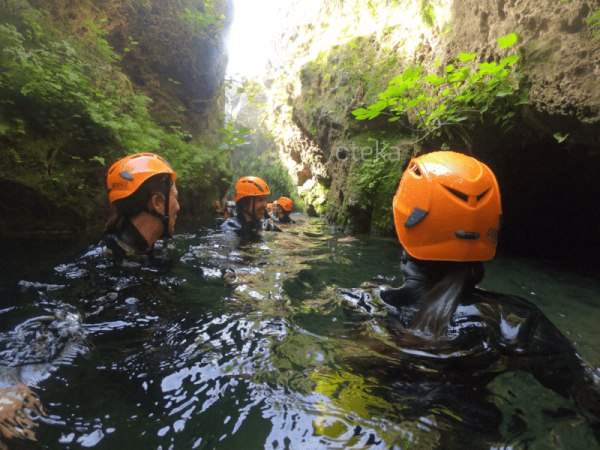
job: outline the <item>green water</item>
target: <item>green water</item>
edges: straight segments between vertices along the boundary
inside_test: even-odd
[[[5,378],[22,376],[38,399],[39,413],[27,413],[34,438],[7,440],[9,448],[185,449],[446,448],[597,448],[590,426],[580,406],[541,386],[530,373],[500,371],[483,385],[467,383],[458,387],[443,381],[443,374],[427,374],[427,370],[412,367],[422,378],[395,377],[394,361],[381,349],[390,348],[390,318],[375,294],[378,285],[400,286],[402,278],[399,268],[400,245],[393,239],[362,237],[352,242],[339,242],[346,236],[329,234],[327,223],[300,215],[283,233],[265,233],[256,239],[241,243],[238,237],[205,229],[189,230],[170,241],[176,264],[167,272],[148,270],[126,272],[111,266],[92,248],[86,256],[56,265],[56,270],[23,278],[20,285],[7,281],[1,286],[6,305],[1,309],[3,342],[14,342],[13,329],[30,318],[50,315],[59,310],[81,315],[81,336],[52,342],[58,350],[44,361],[14,353],[5,361],[18,361],[3,372]],[[568,338],[592,370],[600,366],[596,328],[600,282],[551,269],[534,262],[499,258],[486,264],[486,279],[479,285],[486,290],[516,294],[535,303]],[[360,289],[373,294],[365,306],[353,303],[344,288],[356,293]]]

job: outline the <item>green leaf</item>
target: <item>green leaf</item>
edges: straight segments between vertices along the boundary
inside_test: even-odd
[[[126,52],[129,52],[131,50],[128,48],[124,48],[125,53]]]
[[[437,75],[428,75],[422,78],[424,80],[435,86],[436,85],[438,85],[446,81],[446,79],[442,77],[438,77]]]
[[[89,160],[92,161],[96,161],[100,162],[104,167],[105,165],[105,158],[98,156],[94,156],[94,157]]]
[[[464,72],[455,72],[450,74],[449,74],[447,78],[448,82],[464,81],[466,78],[466,76],[462,73]]]
[[[502,62],[504,64],[508,64],[509,66],[513,66],[515,63],[519,61],[520,57],[517,55],[512,55],[503,59]]]
[[[512,47],[517,41],[518,39],[518,35],[514,33],[512,33],[508,35],[500,38],[496,41],[501,49]]]
[[[496,93],[496,97],[503,97],[508,96],[514,93],[512,92],[514,91],[500,91]]]
[[[387,101],[381,100],[376,103],[376,104],[369,106],[369,108],[367,108],[373,112],[377,112],[378,113],[387,107],[388,105]]]
[[[559,131],[552,136],[555,137],[557,139],[558,143],[562,143],[569,135],[569,134],[564,135],[564,137]]]
[[[409,109],[414,107],[420,103],[420,100],[418,99],[413,99],[406,105],[406,109]]]
[[[479,64],[479,69],[482,75],[486,75],[498,73],[497,72],[502,69],[496,66],[498,65],[494,62],[495,63],[483,63]]]
[[[450,64],[446,66],[445,71],[447,73],[449,73],[453,71],[454,69],[454,65]]]
[[[369,111],[363,108],[359,108],[359,109],[352,111],[352,114],[356,116],[362,115],[369,114]]]
[[[424,69],[420,67],[417,68],[413,70],[411,69],[406,70],[402,76],[396,79],[400,78],[399,82],[410,80],[414,80],[420,77],[420,72]]]
[[[466,54],[462,52],[458,55],[458,59],[462,62],[467,62],[472,60],[476,58],[476,54]]]

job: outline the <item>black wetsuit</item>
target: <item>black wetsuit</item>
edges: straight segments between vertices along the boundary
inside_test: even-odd
[[[365,371],[391,385],[393,396],[423,413],[436,404],[443,404],[451,408],[467,397],[471,399],[471,411],[460,411],[463,418],[492,426],[495,419],[486,396],[488,392],[485,386],[501,373],[518,370],[531,373],[543,386],[566,398],[571,397],[582,408],[589,419],[597,439],[600,439],[600,390],[594,383],[591,369],[586,367],[569,341],[533,303],[516,296],[485,291],[475,286],[483,279],[483,265],[479,263],[465,263],[418,261],[405,254],[401,266],[405,276],[404,284],[398,289],[382,287],[371,295],[364,291],[341,291],[342,296],[367,312],[373,313],[375,309],[369,303],[372,297],[378,295],[388,306],[389,315],[381,321],[395,345],[389,347],[378,339],[373,339],[372,348],[385,358],[351,358],[348,363],[361,371]],[[424,295],[458,264],[469,269],[466,285],[444,335],[437,338],[409,329],[420,309]]]
[[[262,219],[252,222],[246,222],[239,214],[238,216],[232,217],[226,220],[220,227],[220,231],[232,231],[239,235],[249,235],[262,230],[265,231],[282,231],[277,226],[266,220]]]
[[[149,267],[167,269],[171,266],[171,262],[166,255],[159,255],[154,250],[154,243],[151,247],[135,227],[125,218],[118,232],[114,233],[105,233],[96,245],[107,248],[108,255],[115,263],[124,265],[129,269],[136,267]]]
[[[289,214],[285,214],[283,217],[279,217],[275,218],[279,223],[286,224],[291,224],[296,222],[290,218]]]
[[[228,201],[226,207],[226,208],[229,212],[231,218],[232,217],[237,216],[237,208],[235,202],[231,201]]]

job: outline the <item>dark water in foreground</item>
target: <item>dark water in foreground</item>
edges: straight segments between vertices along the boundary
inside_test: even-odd
[[[447,448],[598,448],[590,428],[577,404],[543,387],[527,372],[501,373],[485,385],[468,385],[458,389],[447,383],[428,391],[428,370],[422,367],[423,379],[404,384],[403,391],[363,363],[378,356],[378,343],[389,344],[386,313],[375,295],[367,305],[358,303],[340,289],[372,289],[378,284],[400,285],[399,244],[392,239],[370,238],[341,243],[320,220],[301,217],[283,233],[264,233],[261,238],[240,245],[237,237],[206,230],[178,236],[169,243],[177,263],[166,273],[151,269],[123,271],[109,265],[93,247],[83,258],[59,265],[50,273],[27,277],[1,285],[0,329],[2,341],[1,387],[17,386],[16,419],[11,421],[0,410],[0,424],[5,434],[28,429],[28,439],[7,440],[8,448],[188,449]],[[487,275],[480,288],[515,294],[533,301],[572,342],[590,368],[600,367],[598,324],[600,282],[523,261],[498,258],[486,264]],[[421,404],[423,389],[430,401]]]

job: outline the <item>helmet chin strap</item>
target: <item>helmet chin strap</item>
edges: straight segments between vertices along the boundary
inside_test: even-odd
[[[168,176],[165,181],[166,185],[166,195],[165,214],[163,219],[163,225],[164,227],[162,236],[165,240],[165,249],[166,247],[166,240],[172,237],[169,231],[169,208],[170,204],[171,182],[171,178],[172,177]]]
[[[169,211],[170,199],[171,185],[171,181],[170,177],[166,177],[166,185],[167,191],[165,198],[165,215],[162,214],[157,211],[146,208],[147,212],[161,220],[163,224],[163,231],[160,238],[164,240],[164,247],[166,250],[167,243],[167,239],[172,237],[169,231]]]

